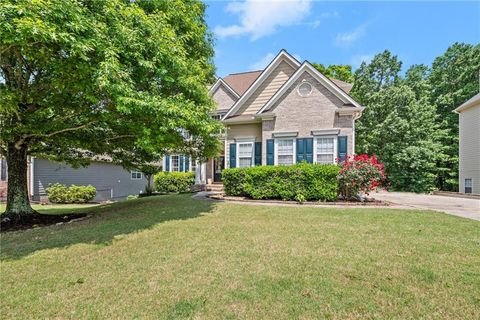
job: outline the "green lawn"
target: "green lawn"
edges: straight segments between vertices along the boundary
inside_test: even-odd
[[[96,213],[91,219],[70,224],[3,234],[1,240],[0,319],[38,318],[83,318],[130,319],[134,318],[257,319],[325,318],[344,319],[387,318],[480,319],[480,222],[427,211],[376,209],[295,208],[242,205],[193,200],[186,194],[153,197],[111,204],[91,209]]]
[[[100,206],[97,204],[65,204],[43,205],[35,204],[31,206],[36,210],[41,213],[54,215],[82,213],[89,212],[95,207]],[[0,214],[4,212],[6,208],[6,203],[0,203]]]

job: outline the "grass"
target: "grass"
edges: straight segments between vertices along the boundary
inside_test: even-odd
[[[31,207],[40,213],[44,214],[59,215],[65,215],[79,213],[90,212],[95,207],[100,205],[96,204],[55,204],[43,205],[35,204]],[[6,208],[6,203],[0,203],[0,214],[4,212]]]
[[[354,209],[273,207],[231,204],[194,200],[188,194],[145,198],[93,208],[95,215],[90,219],[70,224],[3,234],[1,241],[0,317],[4,319],[21,318],[121,318],[184,319],[321,318],[344,319],[384,318],[467,319],[480,318],[480,222],[428,211],[377,209]]]

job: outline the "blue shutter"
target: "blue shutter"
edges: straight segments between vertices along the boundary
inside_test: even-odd
[[[267,165],[274,165],[274,140],[272,139],[267,139],[266,143],[267,149],[266,159]]]
[[[190,171],[189,164],[190,157],[186,156],[185,157],[185,172],[189,172]]]
[[[230,168],[235,168],[236,166],[236,145],[235,143],[231,143],[230,146]]]
[[[305,148],[304,143],[304,139],[302,138],[297,138],[296,141],[296,163],[299,163],[306,159],[304,159]]]
[[[263,163],[261,163],[262,159],[262,143],[260,142],[255,142],[255,166],[259,166]]]
[[[345,159],[347,155],[347,136],[339,136],[338,139],[338,157],[340,160],[341,161],[345,160]]]
[[[305,146],[304,151],[305,149],[304,158],[308,163],[313,163],[313,138],[305,138],[304,140]]]
[[[169,172],[170,170],[170,157],[171,156],[167,155],[165,157],[165,166],[164,171]]]
[[[184,156],[179,156],[179,172],[183,172],[184,170]]]

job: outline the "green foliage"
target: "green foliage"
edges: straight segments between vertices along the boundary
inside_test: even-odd
[[[94,199],[96,195],[96,188],[90,185],[86,186],[82,186],[72,185],[69,187],[63,184],[59,183],[55,183],[48,186],[46,189],[49,201],[53,203],[85,203],[90,201]]]
[[[332,201],[336,200],[338,184],[337,181],[338,167],[335,165],[323,165],[315,164],[301,163],[290,166],[262,166],[246,168],[237,168],[225,169],[222,173],[224,188],[227,195],[240,196],[244,196],[256,199],[271,199],[294,200],[301,202],[311,200]]]
[[[160,172],[154,175],[154,184],[156,192],[190,192],[192,187],[195,182],[195,174],[192,172],[185,172],[187,173],[179,172]]]
[[[86,164],[95,154],[110,155],[116,163],[129,164],[132,157],[140,151],[160,155],[174,151],[193,154],[198,158],[217,154],[219,124],[209,116],[214,104],[208,94],[207,85],[214,77],[212,38],[204,21],[205,5],[197,0],[147,1],[125,1],[121,0],[95,1],[78,0],[52,1],[5,0],[0,7],[0,142],[2,154],[14,147],[27,147],[30,154],[76,165]]]
[[[139,198],[139,196],[137,195],[128,195],[127,198],[127,200],[134,200]]]
[[[420,192],[430,191],[436,189],[451,190],[456,188],[458,172],[458,134],[457,117],[452,113],[453,109],[475,94],[478,90],[476,80],[478,70],[480,66],[480,47],[462,44],[454,44],[445,54],[435,60],[431,70],[426,65],[413,65],[408,69],[404,78],[399,75],[401,64],[397,57],[386,51],[376,56],[370,64],[363,64],[355,74],[355,83],[351,92],[358,101],[367,107],[362,117],[357,121],[356,132],[357,150],[362,153],[376,154],[385,165],[385,170],[393,189]]]
[[[312,63],[313,66],[324,75],[330,78],[332,78],[347,82],[348,83],[352,83],[354,79],[354,78],[351,65],[330,65],[326,67],[323,64],[319,63]]]

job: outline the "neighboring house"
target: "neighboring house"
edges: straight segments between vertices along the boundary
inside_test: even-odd
[[[479,93],[454,110],[455,112],[459,114],[459,192],[468,193],[480,194],[480,93]]]
[[[97,190],[95,200],[99,201],[104,200],[119,200],[124,199],[129,195],[136,195],[145,191],[146,180],[143,174],[137,171],[127,171],[122,167],[107,161],[93,161],[88,167],[81,167],[76,169],[66,164],[54,162],[46,159],[32,157],[29,162],[28,169],[28,186],[31,199],[35,201],[46,200],[47,196],[45,190],[49,184],[57,183],[61,183],[69,186],[73,184],[78,185],[93,185]],[[2,172],[1,170],[0,198],[6,198],[7,192],[7,179],[6,162],[1,158]]]
[[[213,117],[222,121],[225,126],[225,132],[221,137],[223,149],[218,156],[196,167],[196,183],[202,185],[221,181],[221,173],[224,168],[245,167],[260,165],[288,165],[304,161],[323,164],[336,163],[337,157],[342,159],[348,154],[354,154],[355,136],[355,120],[360,117],[364,108],[348,95],[351,85],[347,83],[325,77],[307,61],[301,63],[283,49],[264,70],[233,74],[218,79],[209,91],[217,104],[217,111]],[[163,167],[169,171],[175,171],[178,166]]]

